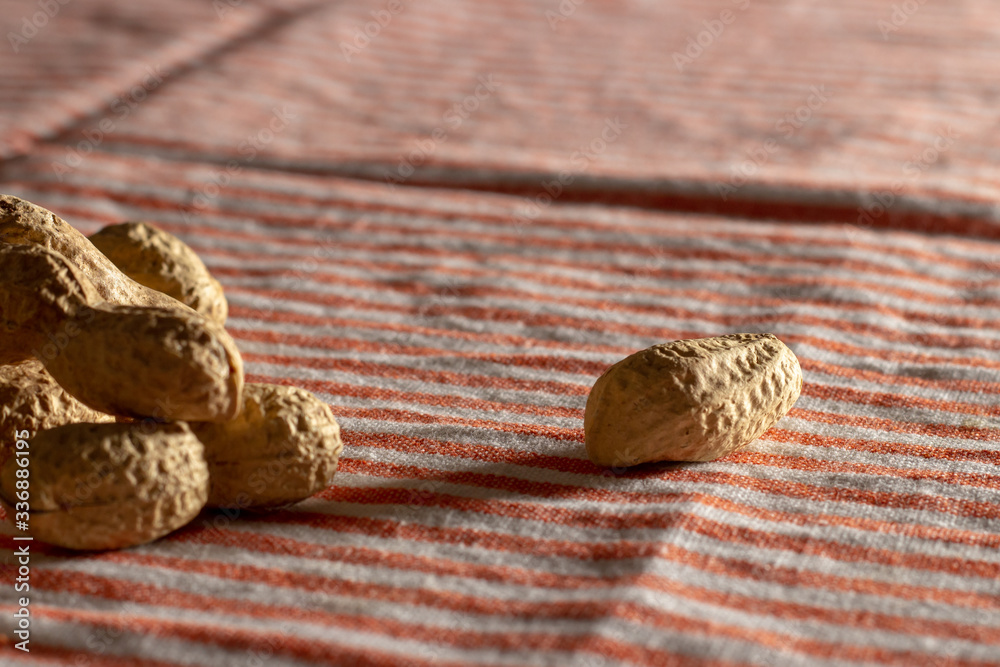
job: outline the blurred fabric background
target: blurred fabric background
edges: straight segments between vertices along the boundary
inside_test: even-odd
[[[31,571],[31,654],[13,648],[14,529],[3,523],[0,662],[13,666],[583,665],[1000,665],[1000,488],[997,397],[1000,392],[1000,8],[993,2],[756,0],[264,1],[0,0],[0,190],[49,208],[86,233],[123,220],[148,220],[188,241],[224,285],[231,304],[230,330],[244,353],[250,380],[302,385],[331,404],[344,429],[346,449],[333,487],[300,505],[271,514],[205,512],[191,525],[151,545],[111,553],[77,554],[36,546]],[[602,470],[585,459],[582,420],[588,389],[608,365],[635,351],[668,340],[748,331],[773,331],[797,353],[805,374],[804,394],[788,416],[748,449],[712,463]]]

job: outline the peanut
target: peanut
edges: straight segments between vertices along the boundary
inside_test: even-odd
[[[612,365],[595,383],[587,400],[584,425],[587,456],[597,465],[623,467],[651,461],[708,461],[730,454],[755,440],[786,414],[801,393],[802,372],[795,354],[772,334],[734,334],[720,337],[677,341],[653,346]]]
[[[8,335],[0,341],[0,359],[10,362],[25,359],[25,353],[37,356],[54,379],[69,393],[94,410],[122,416],[211,421],[229,419],[238,414],[243,381],[242,362],[234,343],[222,327],[176,302],[171,308],[127,306],[103,302],[94,286],[74,264],[57,252],[34,246],[0,245],[0,316]]]
[[[170,307],[184,307],[175,299],[140,284],[125,275],[82,234],[60,218],[44,208],[10,195],[0,195],[0,241],[7,244],[37,246],[58,252],[78,267],[93,284],[100,296],[106,301],[123,305]]]
[[[90,241],[122,272],[140,284],[173,297],[220,324],[225,324],[228,312],[228,305],[221,286],[194,251],[176,236],[143,222],[127,222],[108,226],[89,237]]]
[[[62,425],[77,422],[92,422],[97,423],[114,421],[114,417],[89,408],[67,393],[51,376],[38,360],[29,360],[15,364],[0,366],[0,466],[8,457],[16,440],[16,432],[27,431],[32,433]]]
[[[152,430],[145,424],[73,424],[39,432],[28,443],[28,456],[17,456],[8,460],[0,470],[0,502],[8,516],[14,516],[15,506],[19,501],[18,470],[29,470],[29,533],[37,539],[69,549],[90,550],[119,549],[152,541],[188,523],[204,506],[208,493],[208,469],[203,456],[203,447],[184,423],[158,425]],[[30,460],[30,466],[21,465],[21,460]]]
[[[273,508],[298,502],[326,488],[335,473],[342,447],[339,427],[328,405],[306,390],[288,386],[248,383],[244,388],[244,408],[235,420],[218,423],[191,423],[192,430],[204,445],[211,483],[208,506],[248,508]]]

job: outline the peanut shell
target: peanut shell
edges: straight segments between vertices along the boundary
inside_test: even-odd
[[[657,345],[632,355],[610,367],[593,385],[586,405],[584,426],[587,456],[597,465],[621,467],[654,461],[709,461],[730,454],[755,440],[787,413],[801,393],[802,372],[795,354],[772,334],[735,334],[718,337],[678,341]]]
[[[115,421],[113,416],[91,409],[69,394],[58,384],[37,360],[29,360],[20,363],[0,366],[0,465],[7,459],[16,440],[15,433],[26,430],[31,434],[66,424],[85,422],[102,423]]]
[[[58,254],[40,247],[0,244],[0,318],[4,331],[0,343],[0,363],[7,364],[30,359],[47,341],[47,334],[57,331],[62,323],[73,318],[82,304],[99,301],[100,297],[95,288],[77,267]]]
[[[239,413],[243,379],[242,361],[234,342],[219,325],[193,311],[105,304],[88,310],[79,320],[85,323],[77,336],[68,337],[57,356],[41,358],[59,384],[86,405],[103,412],[126,417],[151,417],[164,420],[218,421],[232,419]]]
[[[203,447],[184,423],[155,425],[143,424],[74,424],[39,432],[29,442],[30,499],[29,534],[40,540],[69,549],[90,550],[118,549],[152,541],[188,523],[203,507],[208,495],[208,469],[203,456]],[[0,470],[0,503],[9,517],[15,516],[17,457],[9,459]]]
[[[192,423],[191,428],[204,445],[211,481],[208,505],[217,507],[270,508],[283,506],[303,500],[326,488],[335,473],[342,448],[339,426],[329,406],[306,390],[290,386],[248,383],[244,390],[242,411],[233,421],[218,423]]]
[[[0,195],[0,242],[16,245],[28,245],[52,250],[62,255],[78,267],[92,283],[102,298],[112,304],[186,308],[176,300],[162,293],[139,284],[124,274],[81,233],[56,215],[41,207],[11,195]]]
[[[140,284],[171,296],[220,324],[225,324],[228,308],[221,284],[213,277],[197,254],[176,236],[143,222],[127,222],[108,226],[89,237],[90,241],[122,272]]]
[[[25,352],[38,358],[57,382],[69,393],[94,410],[126,417],[151,417],[163,419],[227,420],[238,414],[243,381],[242,360],[232,339],[221,326],[177,302],[167,308],[116,305],[101,300],[92,284],[71,261],[54,251],[34,246],[0,244],[0,322],[4,323],[7,335],[0,339],[0,359],[17,361]]]

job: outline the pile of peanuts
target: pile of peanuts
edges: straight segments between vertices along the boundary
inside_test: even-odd
[[[88,550],[123,548],[152,541],[189,523],[205,506],[259,510],[287,506],[326,489],[335,472],[342,448],[340,429],[328,405],[307,391],[292,386],[245,383],[241,356],[224,326],[229,309],[221,287],[192,250],[174,236],[141,222],[112,225],[88,238],[49,211],[12,196],[0,195],[0,472],[0,503],[10,520],[40,540],[66,548]]]

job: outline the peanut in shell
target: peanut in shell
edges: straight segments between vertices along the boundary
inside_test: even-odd
[[[52,250],[67,258],[89,279],[102,298],[112,304],[187,308],[175,299],[162,293],[139,284],[124,274],[87,239],[82,233],[48,210],[12,195],[0,195],[0,242],[16,245],[26,245]]]
[[[152,541],[188,523],[203,507],[208,495],[208,471],[201,444],[184,423],[152,425],[148,424],[73,424],[39,432],[28,442],[30,483],[28,533],[39,540],[69,549],[86,550],[119,549]],[[18,499],[17,486],[20,455],[7,460],[0,471],[0,503],[9,517],[13,517]]]
[[[204,263],[190,247],[174,235],[144,222],[126,222],[105,227],[88,238],[122,273],[140,284],[168,295],[224,326],[228,313],[228,305],[221,285],[209,272]]]
[[[239,415],[229,422],[192,423],[191,428],[204,445],[211,478],[208,506],[262,509],[285,506],[305,499],[325,489],[334,475],[343,446],[339,426],[328,405],[306,390],[291,386],[247,383],[244,390],[243,407]]]
[[[719,337],[676,341],[647,348],[613,365],[595,383],[586,402],[584,429],[588,456],[597,465],[623,467],[651,461],[710,461],[732,453],[757,439],[787,413],[802,392],[802,370],[793,352],[772,334],[734,334]]]
[[[114,421],[114,417],[90,408],[69,394],[56,382],[39,361],[33,359],[18,363],[0,366],[0,466],[13,451],[17,433],[26,431],[31,434],[66,424],[87,422],[96,423],[109,423]]]
[[[92,409],[119,416],[182,420],[227,420],[238,414],[243,381],[242,360],[233,340],[221,326],[177,302],[170,308],[127,306],[105,302],[79,268],[60,254],[42,247],[0,244],[0,319],[8,334],[0,338],[0,360],[19,361],[26,355],[38,357],[52,377],[69,393]]]
[[[79,335],[66,338],[58,354],[52,357],[43,356],[42,361],[58,383],[88,406],[106,413],[133,418],[151,417],[162,420],[225,421],[238,415],[243,382],[242,361],[234,343],[219,325],[191,311],[175,309],[106,305],[85,311],[80,316],[81,327]]]

